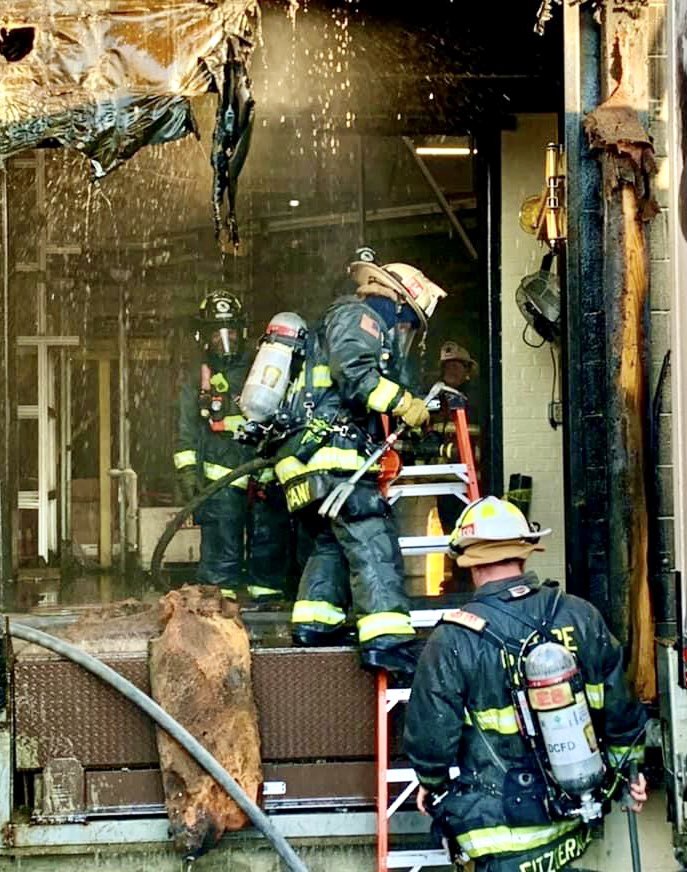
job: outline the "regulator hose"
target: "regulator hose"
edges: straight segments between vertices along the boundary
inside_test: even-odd
[[[180,724],[152,699],[106,664],[72,644],[31,627],[12,620],[9,624],[10,635],[48,649],[78,664],[111,686],[140,708],[186,750],[192,757],[226,792],[270,843],[291,872],[309,872],[306,867],[283,836],[260,809],[244,792],[233,778],[204,747]],[[255,465],[247,464],[239,469],[244,470],[249,466],[255,470]]]
[[[221,478],[214,481],[206,487],[184,506],[180,510],[166,526],[156,545],[151,559],[150,572],[154,582],[158,581],[163,557],[166,549],[177,531],[181,528],[188,517],[207,499],[221,489],[241,477],[254,473],[274,464],[274,459],[256,458],[236,468]]]

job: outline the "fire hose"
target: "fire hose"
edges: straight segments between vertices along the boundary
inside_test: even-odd
[[[165,551],[177,531],[182,527],[186,520],[206,500],[222,488],[243,477],[252,474],[272,465],[274,460],[263,458],[256,458],[236,468],[222,477],[214,481],[206,487],[184,506],[180,510],[167,525],[156,545],[152,556],[150,570],[152,578],[156,582],[159,578],[162,561]]]
[[[187,751],[191,756],[226,792],[270,843],[291,872],[308,872],[307,868],[283,836],[264,813],[244,792],[238,784],[201,743],[152,699],[106,664],[72,644],[31,627],[12,620],[9,624],[9,632],[12,636],[48,649],[78,664],[108,684],[140,708]],[[250,463],[234,471],[242,475],[247,467],[257,468]]]

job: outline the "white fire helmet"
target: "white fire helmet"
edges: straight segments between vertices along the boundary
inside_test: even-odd
[[[380,285],[395,292],[402,301],[410,306],[419,319],[423,333],[427,331],[428,320],[432,315],[439,300],[447,296],[446,292],[423,274],[418,268],[402,263],[392,263],[381,266],[366,261],[355,261],[348,266],[351,277],[362,288],[369,284]]]
[[[550,528],[541,531],[537,525],[529,523],[522,512],[512,503],[494,496],[489,496],[472,501],[464,510],[458,519],[450,542],[458,550],[462,550],[475,543],[517,540],[536,542],[540,537],[548,535],[552,532]]]

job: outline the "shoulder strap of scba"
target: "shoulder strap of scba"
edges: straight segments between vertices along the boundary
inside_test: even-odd
[[[455,609],[443,615],[442,622],[457,624],[485,637],[491,642],[501,648],[514,646],[519,649],[522,645],[518,640],[511,638],[505,638],[495,632],[489,621],[480,615],[466,609]],[[561,597],[561,589],[556,585],[556,590],[550,606],[544,619],[537,624],[505,605],[497,604],[486,598],[479,602],[480,606],[489,606],[508,617],[517,621],[532,630],[540,633],[549,641],[557,641],[550,631]],[[514,599],[523,597],[527,592],[535,592],[541,588],[533,589],[526,585],[513,587],[516,592]],[[521,593],[518,593],[521,588],[528,588]],[[553,586],[546,583],[547,588]]]

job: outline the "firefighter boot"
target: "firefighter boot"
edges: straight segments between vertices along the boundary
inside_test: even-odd
[[[409,641],[406,636],[398,640],[391,637],[379,637],[374,644],[361,646],[361,663],[364,668],[371,670],[383,669],[391,673],[412,676],[416,670],[419,653],[415,639]]]
[[[345,625],[340,625],[326,630],[320,625],[300,623],[292,626],[291,634],[294,646],[301,647],[331,647],[353,644],[355,636],[353,628]]]

